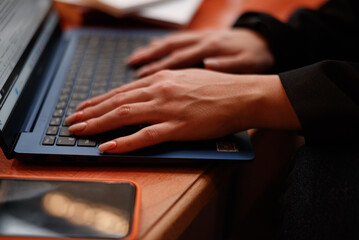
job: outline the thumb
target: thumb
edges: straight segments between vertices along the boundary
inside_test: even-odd
[[[247,65],[241,56],[237,55],[227,56],[215,57],[207,58],[203,60],[205,68],[207,69],[225,72],[237,73],[242,72],[240,73],[246,72],[248,71],[247,67],[249,67],[245,65]]]

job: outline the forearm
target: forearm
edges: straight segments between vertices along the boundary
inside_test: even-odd
[[[243,15],[234,26],[241,27],[245,27],[253,29],[260,33],[266,38],[275,57],[276,63],[276,67],[275,71],[279,72],[300,67],[324,60],[329,59],[352,61],[356,60],[359,53],[359,31],[359,21],[358,16],[359,6],[359,2],[354,0],[334,0],[329,2],[318,10],[300,9],[293,14],[287,23],[283,23],[266,14],[260,13],[248,13]]]
[[[286,93],[289,98],[291,103],[294,108],[301,123],[302,129],[307,143],[314,144],[318,144],[338,142],[342,143],[357,140],[357,135],[359,131],[359,99],[358,95],[359,87],[359,63],[352,63],[336,61],[325,61],[307,67],[279,74]]]

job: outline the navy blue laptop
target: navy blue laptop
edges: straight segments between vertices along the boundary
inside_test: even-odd
[[[147,44],[149,39],[166,33],[158,31],[140,30],[79,29],[61,32],[57,13],[53,9],[50,0],[2,0],[0,4],[0,138],[1,147],[7,158],[17,158],[21,160],[54,161],[62,160],[79,161],[137,161],[146,162],[159,161],[168,162],[180,160],[250,160],[254,157],[247,133],[242,132],[221,139],[193,142],[171,142],[165,143],[124,154],[105,154],[99,152],[98,145],[107,140],[134,133],[143,126],[127,126],[104,134],[79,138],[68,133],[68,128],[63,119],[73,113],[76,106],[85,99],[102,94],[110,89],[115,88],[134,79],[134,71],[124,65],[124,60],[134,49]]]

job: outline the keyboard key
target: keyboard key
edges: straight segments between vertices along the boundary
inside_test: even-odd
[[[120,86],[129,81],[128,78],[135,79],[135,71],[130,69],[123,64],[123,60],[126,56],[128,52],[133,51],[129,48],[146,45],[144,39],[140,39],[136,40],[137,37],[123,37],[119,39],[115,37],[86,36],[82,36],[74,54],[70,69],[68,71],[66,79],[60,92],[60,96],[48,128],[47,133],[43,140],[43,145],[75,146],[86,147],[96,147],[99,142],[94,139],[83,137],[79,139],[76,138],[68,132],[68,124],[64,123],[63,118],[72,114],[80,103],[90,97],[97,96],[106,92],[110,89]],[[109,139],[122,135],[127,135],[131,132],[121,130],[121,133],[117,133]]]
[[[76,111],[77,110],[73,108],[69,108],[66,113],[66,117],[67,117],[75,113]]]
[[[52,126],[59,126],[61,122],[61,118],[57,117],[55,117],[51,119],[50,124]]]
[[[60,132],[59,136],[66,137],[72,136],[73,135],[69,133],[68,128],[67,126],[63,126],[60,131]]]
[[[95,147],[96,145],[96,141],[91,139],[88,139],[80,138],[77,145],[79,146],[90,147]]]
[[[69,94],[62,94],[61,96],[60,94],[59,101],[67,101],[69,98]]]
[[[61,101],[57,103],[56,108],[57,109],[64,109],[66,107],[67,103],[66,101]]]
[[[54,145],[54,144],[56,137],[54,136],[45,136],[42,143],[44,145]]]
[[[61,146],[74,146],[76,142],[76,138],[72,137],[59,137],[56,143],[56,145]]]
[[[61,93],[62,95],[69,94],[71,92],[71,88],[70,88],[66,87],[68,88],[63,88]]]
[[[106,89],[107,85],[107,83],[105,82],[96,82],[96,80],[93,84],[93,89],[100,89],[98,88]]]
[[[56,135],[58,131],[59,127],[55,126],[49,126],[46,133],[48,135]]]
[[[91,95],[89,96],[93,97],[101,95],[107,92],[106,90],[102,89],[95,89],[91,91]]]
[[[72,99],[77,100],[85,100],[87,98],[88,94],[86,93],[75,93],[72,95]]]
[[[111,89],[113,89],[121,86],[122,85],[124,84],[120,82],[112,82],[111,85]]]
[[[53,116],[54,117],[62,117],[64,114],[64,110],[62,109],[58,109],[54,111]]]
[[[86,85],[77,85],[74,87],[74,91],[76,92],[80,92],[85,93],[83,92],[87,93],[89,90],[90,86]]]
[[[71,100],[69,104],[69,108],[71,108],[75,109],[82,101],[80,100]]]
[[[91,83],[91,77],[87,78],[81,77],[79,77],[76,82],[78,84],[87,85]]]

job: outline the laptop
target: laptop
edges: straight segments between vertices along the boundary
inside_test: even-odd
[[[107,140],[131,134],[141,129],[142,125],[124,127],[104,134],[79,138],[68,133],[64,118],[74,112],[76,105],[86,99],[100,94],[133,80],[135,71],[125,66],[124,59],[136,48],[146,44],[153,37],[163,36],[167,32],[148,30],[133,30],[82,28],[62,32],[59,26],[59,18],[50,0],[2,0],[0,4],[0,145],[7,158],[15,158],[26,161],[50,161],[137,162],[165,162],[215,160],[252,160],[254,156],[247,132],[242,132],[219,139],[205,141],[183,142],[169,142],[123,154],[109,154],[99,152],[98,145]]]

